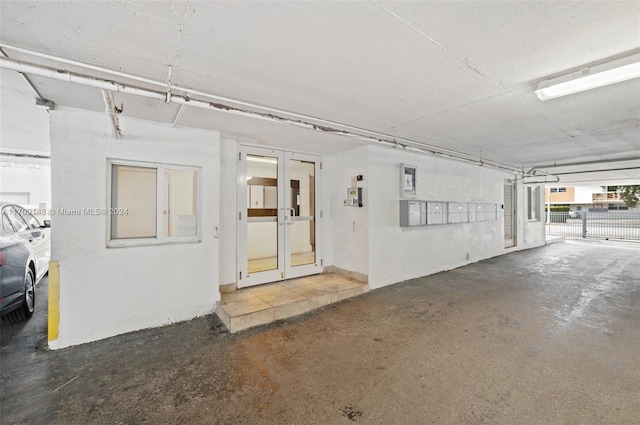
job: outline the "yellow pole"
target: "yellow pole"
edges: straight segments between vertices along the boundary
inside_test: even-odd
[[[49,293],[48,312],[48,341],[51,342],[57,339],[59,334],[59,321],[60,315],[59,310],[60,292],[59,261],[50,261],[49,266],[48,289]]]

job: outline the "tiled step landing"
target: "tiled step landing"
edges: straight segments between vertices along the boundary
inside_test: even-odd
[[[342,300],[362,294],[368,291],[368,284],[333,274],[320,274],[318,275],[295,279],[264,285],[241,289],[236,291],[222,294],[222,299],[216,308],[216,313],[231,333],[298,315]]]

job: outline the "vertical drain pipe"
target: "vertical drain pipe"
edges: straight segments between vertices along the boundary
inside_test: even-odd
[[[117,114],[121,112],[115,105],[114,97],[113,92],[102,89],[101,91],[105,105],[105,112],[110,116],[112,123],[113,127],[114,135],[116,139],[120,139],[122,136],[121,130],[119,126],[119,122]]]

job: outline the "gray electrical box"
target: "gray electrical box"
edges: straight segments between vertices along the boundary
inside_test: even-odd
[[[424,202],[420,201],[406,200],[400,200],[400,227],[407,227],[420,226],[422,223],[422,214],[423,206]]]

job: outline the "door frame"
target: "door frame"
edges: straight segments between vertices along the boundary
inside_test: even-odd
[[[503,193],[507,192],[506,191],[507,187],[510,187],[511,193],[511,203],[512,207],[509,211],[511,217],[512,239],[508,239],[504,238],[504,248],[511,248],[517,246],[517,194],[518,194],[516,185],[515,181],[505,180],[503,186]],[[508,214],[507,208],[506,201],[507,200],[503,199],[503,230],[505,230],[507,223]],[[506,232],[502,231],[505,235],[506,237]]]
[[[237,289],[274,282],[323,272],[323,222],[321,177],[320,173],[322,168],[321,155],[290,151],[285,149],[247,144],[238,144],[237,191],[236,215],[237,219]],[[253,154],[278,157],[278,195],[277,216],[275,222],[277,222],[278,252],[277,269],[252,274],[248,273],[248,254],[247,245],[248,225],[246,192],[247,188],[247,156]],[[291,257],[291,245],[288,241],[291,233],[291,225],[297,221],[290,219],[291,200],[287,193],[286,188],[290,186],[290,170],[289,163],[292,159],[307,160],[315,163],[315,244],[316,262],[308,265],[292,266],[290,261]]]

